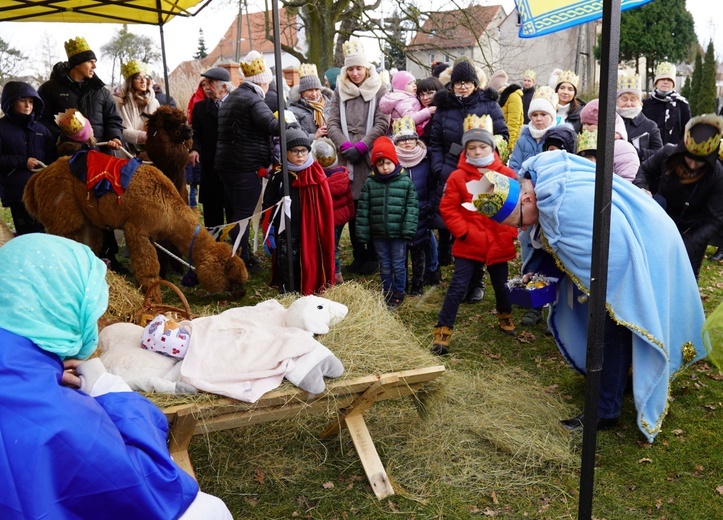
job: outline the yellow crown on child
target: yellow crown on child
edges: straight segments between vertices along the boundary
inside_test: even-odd
[[[255,76],[262,73],[267,70],[266,64],[264,59],[261,54],[250,61],[243,61],[240,63],[240,67],[244,76],[247,77]]]
[[[566,82],[572,84],[576,89],[578,88],[579,78],[573,71],[569,70],[565,70],[558,75],[557,82],[558,87],[561,83]]]
[[[365,51],[363,45],[360,40],[350,40],[343,43],[343,53],[345,57],[361,54],[365,54]]]
[[[54,121],[65,135],[74,135],[80,132],[84,127],[86,123],[86,119],[81,112],[74,108],[69,108],[63,112],[55,115]]]
[[[463,131],[465,132],[469,130],[477,128],[482,129],[488,131],[491,135],[493,132],[493,124],[492,120],[489,115],[485,114],[481,116],[478,116],[474,114],[470,114],[465,117],[463,124]]]
[[[414,122],[411,117],[407,116],[402,116],[394,121],[392,125],[393,134],[396,138],[399,135],[412,135],[417,136],[416,131],[416,126]]]
[[[536,80],[536,73],[535,71],[531,69],[526,69],[523,74],[523,78],[528,77],[532,79],[533,81]]]
[[[627,75],[623,74],[618,76],[617,83],[617,91],[640,91],[641,87],[640,76],[636,74],[632,75]]]
[[[145,69],[144,65],[140,63],[136,60],[130,60],[129,62],[121,66],[121,73],[125,80],[138,73],[145,73]]]
[[[554,89],[546,85],[538,87],[534,94],[533,93],[532,99],[544,99],[550,103],[555,110],[557,109],[558,99],[557,93],[554,90]]]
[[[300,79],[302,77],[314,76],[318,77],[317,68],[315,64],[304,63],[300,65],[298,70]]]
[[[687,151],[694,155],[704,157],[709,155],[719,150],[721,142],[721,135],[723,132],[723,117],[712,114],[704,114],[690,119],[686,125],[684,136],[684,144]],[[691,129],[699,124],[710,125],[717,129],[717,133],[702,142],[697,142],[692,134]]]
[[[580,134],[578,134],[578,145],[577,149],[579,153],[584,151],[597,150],[597,142],[598,134],[597,130],[585,130]]]
[[[91,49],[86,40],[82,37],[76,37],[78,38],[71,39],[65,42],[64,45],[67,57],[69,58],[73,56],[82,52],[91,51]]]

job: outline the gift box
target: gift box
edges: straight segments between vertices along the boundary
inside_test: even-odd
[[[538,308],[543,306],[556,300],[556,283],[550,282],[545,287],[530,289],[523,287],[508,288],[510,302],[515,305],[528,308]]]

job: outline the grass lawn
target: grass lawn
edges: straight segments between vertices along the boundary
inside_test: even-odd
[[[326,418],[316,417],[195,436],[191,446],[191,455],[202,489],[223,498],[236,518],[393,519],[471,518],[484,517],[553,519],[577,517],[581,436],[572,437],[577,461],[570,464],[505,464],[519,455],[493,449],[483,438],[473,445],[461,442],[451,452],[448,445],[435,457],[436,445],[426,446],[436,466],[456,468],[458,460],[470,455],[491,460],[490,470],[479,474],[457,475],[457,480],[442,477],[419,463],[422,457],[399,458],[399,447],[413,433],[425,427],[409,399],[378,403],[365,415],[376,446],[398,493],[380,502],[374,497],[347,432],[321,443],[315,436],[326,426]],[[723,517],[723,459],[719,441],[723,425],[723,375],[703,360],[685,372],[672,384],[668,414],[654,443],[647,443],[635,424],[633,394],[626,395],[620,428],[598,433],[593,517],[597,519],[710,519]],[[451,345],[451,354],[439,360],[453,372],[469,379],[500,373],[531,379],[575,415],[583,407],[584,379],[567,366],[543,324],[524,329],[518,323],[525,310],[515,309],[513,315],[521,335],[511,338],[498,331],[490,283],[483,303],[461,306]],[[444,267],[442,284],[427,289],[423,296],[408,298],[396,312],[423,349],[431,344],[432,332],[451,274],[451,267]],[[241,302],[220,301],[197,288],[186,291],[193,309],[205,314],[236,305],[250,305],[277,296],[266,284],[267,270],[251,275],[248,294]],[[723,300],[722,266],[705,259],[699,284],[706,315]],[[440,433],[454,446],[455,440],[470,437],[451,427]],[[378,290],[378,275],[356,278],[343,272],[346,280],[357,279]],[[458,402],[460,413],[486,404]],[[369,344],[366,349],[385,349],[384,344]],[[9,212],[2,210],[3,221],[9,222]],[[350,263],[346,246],[343,264]],[[509,472],[511,467],[523,469],[516,473]]]

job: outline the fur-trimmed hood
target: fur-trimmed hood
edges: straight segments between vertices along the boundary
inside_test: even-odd
[[[522,87],[518,84],[510,84],[502,91],[499,98],[499,102],[500,106],[504,106],[506,103],[510,95],[517,91],[521,91]],[[522,95],[522,92],[519,93]]]

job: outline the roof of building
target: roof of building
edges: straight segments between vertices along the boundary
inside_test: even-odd
[[[476,5],[468,8],[450,11],[432,12],[410,43],[410,50],[423,50],[443,48],[465,48],[477,45],[478,36],[484,33],[492,21],[499,15],[500,10],[504,16],[504,10],[501,5],[482,6]]]

